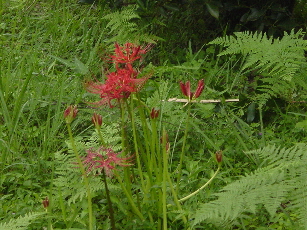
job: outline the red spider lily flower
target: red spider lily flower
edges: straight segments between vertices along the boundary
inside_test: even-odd
[[[145,83],[149,77],[137,78],[138,72],[133,68],[132,63],[136,60],[141,58],[149,49],[150,45],[144,48],[135,45],[131,43],[127,43],[122,47],[115,43],[115,55],[111,57],[116,65],[116,71],[108,74],[105,83],[97,82],[89,82],[85,85],[88,91],[95,94],[99,94],[102,100],[93,104],[100,105],[108,105],[113,108],[112,100],[120,101],[121,99],[125,99],[129,97],[131,93],[135,93],[139,91]],[[120,68],[119,64],[123,64]]]
[[[90,149],[86,151],[88,155],[84,158],[83,162],[87,167],[87,171],[89,172],[93,170],[94,169],[98,169],[98,172],[102,173],[101,172],[103,169],[107,176],[112,176],[112,171],[115,170],[117,165],[120,166],[125,167],[129,166],[129,164],[131,157],[123,158],[117,156],[121,153],[116,153],[110,148],[102,147],[97,150],[98,151],[93,151],[93,148]]]
[[[68,106],[66,110],[64,112],[64,117],[67,124],[70,124],[74,119],[77,115],[78,111],[77,106],[73,106],[72,105]]]
[[[152,119],[156,119],[159,115],[160,110],[156,110],[155,108],[152,108],[150,115],[151,120]]]
[[[95,127],[98,131],[101,127],[102,123],[102,116],[96,113],[94,113],[92,117],[92,121],[95,126]]]
[[[180,82],[180,87],[183,94],[187,97],[189,101],[193,100],[199,97],[201,94],[204,88],[204,79],[200,79],[202,80],[199,80],[197,88],[195,92],[191,92],[190,81],[188,81],[185,83]]]
[[[121,63],[131,66],[132,63],[138,59],[140,59],[141,58],[143,54],[147,53],[151,47],[151,45],[149,45],[144,48],[143,48],[132,43],[127,43],[123,46],[122,47],[117,43],[115,43],[115,55],[111,56],[112,59],[116,65],[117,69],[118,68],[118,64]]]
[[[97,82],[91,82],[87,83],[86,87],[88,91],[95,94],[99,94],[102,100],[96,104],[100,105],[104,105],[108,104],[112,109],[113,105],[111,102],[114,98],[118,101],[121,99],[129,97],[131,93],[135,93],[139,91],[148,79],[147,77],[143,78],[135,78],[133,73],[127,69],[120,69],[116,72],[113,72],[108,75],[105,83]]]
[[[117,165],[125,167],[129,166],[129,162],[131,162],[131,160],[133,157],[133,156],[122,158],[118,157],[118,156],[121,152],[120,153],[116,153],[110,148],[103,148],[103,151],[107,153],[106,154],[108,161],[109,161],[115,165]]]

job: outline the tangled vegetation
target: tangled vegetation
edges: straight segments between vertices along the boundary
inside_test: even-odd
[[[262,31],[237,31],[234,24],[226,28],[223,20],[228,8],[217,1],[205,1],[193,17],[190,11],[199,1],[158,1],[97,1],[11,1],[0,1],[0,64],[0,229],[98,229],[290,229],[306,229],[307,224],[305,195],[306,191],[307,122],[306,118],[307,76],[305,28],[299,23],[286,30],[275,12],[285,19],[290,11],[299,18],[298,5],[304,10],[305,5],[300,1],[290,8],[268,4],[260,8],[252,4],[239,25],[254,29],[270,17],[280,22],[273,32],[269,23]],[[220,29],[211,30],[209,21],[220,19]],[[201,10],[208,19],[207,25],[200,17]],[[196,28],[207,28],[202,33],[192,32]],[[237,1],[239,10],[243,8],[243,1]]]

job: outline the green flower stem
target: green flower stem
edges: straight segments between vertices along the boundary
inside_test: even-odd
[[[100,141],[103,146],[107,146],[104,140],[102,135],[101,130],[100,128],[96,128],[97,134],[98,132],[98,136],[100,140]]]
[[[129,203],[130,203],[131,207],[133,211],[142,221],[145,220],[142,214],[137,207],[133,200],[131,193],[128,192],[127,187],[126,187],[121,179],[121,177],[116,173],[118,172],[114,171],[115,176],[116,176],[119,183],[120,183],[121,187],[127,198]]]
[[[175,190],[172,184],[172,182],[169,174],[167,174],[167,180],[170,186],[172,194],[173,194],[174,200],[175,203],[178,209],[178,210],[182,211],[182,208],[180,202],[179,203],[178,198]],[[187,219],[183,214],[182,218],[184,223],[186,224],[187,223]],[[170,204],[166,206],[168,207],[172,206],[170,205]]]
[[[144,162],[149,172],[150,171],[152,170],[149,167],[150,162],[151,158],[150,149],[150,144],[149,137],[150,139],[149,129],[146,120],[144,109],[147,109],[147,107],[142,101],[137,98],[133,99],[137,101],[137,105],[140,118],[144,134],[144,141],[146,152],[146,158],[144,158]],[[131,100],[131,104],[133,101],[134,100]]]
[[[167,203],[166,197],[167,199],[166,189],[166,185],[168,170],[168,161],[167,150],[167,146],[166,133],[164,129],[163,131],[162,141],[163,155],[163,172],[162,195],[163,213],[163,229],[166,230],[167,230],[167,208],[166,201]]]
[[[158,139],[156,130],[155,130],[152,125],[152,129],[150,129],[148,124],[146,115],[144,114],[150,114],[150,111],[145,103],[140,100],[136,95],[131,101],[132,103],[134,99],[137,103],[137,106],[141,122],[144,135],[143,134],[144,139],[143,143],[144,143],[146,151],[146,156],[144,153],[143,155],[144,157],[142,158],[146,167],[148,174],[150,184],[150,188],[153,182],[153,170],[157,176],[158,172],[156,162],[156,158],[154,157],[160,157],[157,155],[159,151],[159,146],[157,146],[157,152],[155,149],[155,144],[159,141]]]
[[[157,129],[156,119],[151,119],[151,127],[152,131],[151,136],[151,155],[150,164],[150,168],[155,170],[156,176],[157,174],[157,163],[156,159],[160,157],[160,150],[159,139]]]
[[[141,180],[141,184],[143,189],[144,192],[145,190],[145,186],[144,179],[141,166],[139,151],[138,145],[138,141],[137,137],[135,124],[134,115],[132,111],[133,107],[133,102],[131,99],[130,107],[130,111],[129,109],[131,120],[131,122],[133,134],[133,139],[136,157],[138,170],[139,175]]]
[[[121,103],[120,105],[122,117],[122,138],[123,148],[126,148],[125,140],[127,140],[126,137],[126,133],[124,129],[125,120],[124,111],[124,104],[126,104],[127,111],[130,117],[131,121],[132,128],[133,134],[133,139],[137,164],[138,171],[141,181],[141,185],[143,189],[143,190],[146,194],[146,189],[145,182],[140,159],[139,148],[138,144],[139,142],[136,130],[134,117],[133,108],[133,102],[131,99],[130,103],[130,105],[126,99],[125,103]],[[125,167],[124,172],[124,177],[125,185],[124,185],[122,179],[117,176],[123,190],[128,199],[133,211],[138,215],[140,219],[144,220],[144,218],[140,211],[139,211],[138,207],[140,208],[140,202],[138,198],[138,194],[137,193],[137,198],[138,206],[135,204],[131,193],[131,178],[129,173],[129,176],[127,170],[131,170]]]
[[[263,147],[266,146],[265,135],[264,131],[263,116],[262,109],[262,105],[259,106],[259,111],[260,125],[261,135],[262,133],[261,138]]]
[[[62,217],[65,223],[65,224],[67,228],[67,223],[66,210],[63,200],[64,200],[62,195],[62,191],[60,187],[59,188],[59,195],[60,197],[59,202],[62,214]]]
[[[121,134],[122,146],[122,150],[125,154],[125,156],[127,156],[129,147],[128,145],[128,141],[125,128],[126,128],[126,122],[125,109],[126,99],[119,101],[119,103],[121,114]],[[130,195],[131,193],[132,188],[131,183],[131,173],[130,168],[126,168],[126,167],[122,170],[124,171],[124,175],[125,187],[127,188],[127,192],[129,191]],[[127,105],[127,109],[129,112],[129,108]]]
[[[188,132],[189,126],[190,111],[191,109],[191,103],[189,103],[188,106],[187,115],[186,113],[186,118],[185,122],[186,122],[185,130],[183,139],[182,150],[180,155],[180,159],[178,167],[177,183],[176,190],[176,194],[178,194],[180,184],[180,180],[182,172],[182,166],[183,160],[185,149]]]
[[[134,100],[132,99],[131,98],[130,103],[129,112],[130,116],[133,134],[134,150],[136,155],[138,174],[140,178],[141,184],[142,189],[144,194],[147,194],[148,194],[152,186],[152,179],[151,170],[149,170],[147,175],[148,175],[147,185],[145,185],[145,181],[144,179],[145,175],[143,175],[142,167],[141,162],[141,158],[139,152],[139,148],[140,150],[144,149],[142,145],[139,145],[140,141],[137,135],[137,133],[135,123],[135,117],[133,112],[134,104]],[[141,119],[142,125],[144,131],[144,135],[145,141],[144,141],[147,154],[147,156],[149,152],[149,148],[147,143],[149,143],[147,140],[148,131],[144,126],[144,120],[146,121],[144,115],[143,109],[144,107],[139,103],[138,107]],[[150,160],[148,163],[148,159],[144,158],[143,160],[148,169],[149,167],[150,169],[149,163],[150,165]],[[151,223],[154,223],[151,212],[150,211],[148,212],[149,218]],[[147,195],[144,198],[145,203],[148,197]],[[140,102],[139,100],[136,101]]]
[[[123,101],[120,101],[119,103],[121,114],[121,131],[122,147],[122,151],[126,153],[127,153],[127,140],[125,128],[125,122],[126,122],[124,110],[124,105]]]
[[[89,230],[93,230],[93,215],[92,206],[91,195],[88,178],[83,164],[76,148],[76,147],[72,133],[70,123],[67,123],[67,127],[72,147],[74,153],[82,175],[84,179],[84,183],[86,187],[87,193],[88,206],[89,220]]]
[[[192,193],[185,197],[179,200],[179,202],[183,202],[188,199],[197,194],[198,193],[212,182],[212,181],[216,176],[220,170],[221,166],[220,162],[218,165],[218,168],[212,177],[201,187]]]
[[[144,140],[140,141],[139,139],[135,138],[134,137],[135,151],[139,152],[140,147],[144,145],[144,147],[146,151],[146,155],[144,154],[141,155],[139,160],[140,161],[142,156],[142,158],[143,162],[147,170],[147,174],[148,178],[146,187],[144,183],[142,185],[144,190],[143,190],[145,194],[148,194],[151,188],[153,184],[153,170],[157,171],[156,168],[158,167],[154,167],[152,161],[153,163],[153,158],[155,153],[152,148],[151,145],[152,141],[151,141],[154,137],[153,130],[151,133],[150,131],[145,114],[146,110],[150,112],[146,105],[140,100],[138,99],[136,94],[136,96],[131,100],[131,105],[130,109],[131,115],[131,121],[133,129],[134,136],[138,135],[137,134],[135,125],[134,114],[132,113],[133,109],[133,102],[136,101],[139,114],[141,122],[144,135],[143,136]],[[152,192],[152,196],[155,197],[155,193],[153,189]],[[138,143],[143,143],[143,145],[138,145],[140,144]],[[141,167],[138,169],[141,170]]]
[[[162,151],[161,147],[160,140],[157,130],[156,123],[156,119],[154,118],[155,119],[151,119],[151,141],[149,142],[151,150],[150,169],[149,173],[152,174],[154,173],[156,176],[156,182],[157,184],[161,184],[161,183],[165,184],[165,180],[164,179],[164,183],[162,182],[163,180],[163,170],[161,173],[162,167],[163,154],[161,157],[161,151]],[[155,200],[161,200],[161,195],[162,197],[161,191],[159,188],[157,192],[157,190],[153,190],[152,192]],[[158,212],[161,213],[163,209],[162,203],[161,205],[159,201]]]
[[[103,171],[102,176],[103,174],[103,179],[105,187],[106,192],[106,196],[109,210],[110,216],[111,226],[112,230],[116,230],[114,214],[114,212],[112,204],[110,197],[110,195],[107,183],[107,178],[104,170],[101,171]]]
[[[163,199],[165,202],[163,205],[164,212],[166,213],[166,208],[172,206],[170,205],[166,205],[166,180],[167,181],[171,190],[172,194],[174,198],[174,201],[178,209],[178,210],[182,210],[182,208],[180,203],[178,200],[177,194],[172,184],[172,179],[171,181],[170,175],[168,171],[168,154],[166,150],[166,134],[164,130],[163,131],[163,144],[161,145],[165,146],[163,148],[163,188],[165,192],[163,195],[165,195],[165,197]],[[183,214],[182,219],[185,224],[187,223],[187,219]]]
[[[165,229],[165,228],[164,224],[167,223],[165,218],[166,212],[165,208],[166,192],[166,185],[165,181],[163,181],[165,171],[164,168],[164,160],[165,162],[164,155],[164,151],[166,151],[166,134],[164,130],[163,129],[162,138],[160,144],[160,148],[157,152],[157,168],[155,184],[162,185],[162,192],[160,188],[156,192],[159,201],[158,204],[158,214],[162,213],[163,219],[162,226],[160,222],[158,222],[158,225],[159,229]]]

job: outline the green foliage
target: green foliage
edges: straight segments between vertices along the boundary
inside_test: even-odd
[[[136,22],[140,17],[136,12],[134,7],[125,7],[121,11],[117,11],[107,14],[102,18],[109,21],[106,27],[110,29],[109,34],[112,35],[109,42],[116,42],[121,43],[130,42],[137,43],[141,42],[154,43],[156,41],[161,39],[151,34],[146,33],[145,28],[140,28]]]
[[[266,33],[238,32],[233,34],[236,36],[228,36],[221,38],[217,38],[208,44],[215,44],[220,45],[226,48],[226,50],[222,51],[218,56],[233,54],[240,54],[248,56],[243,66],[243,70],[251,69],[259,69],[259,73],[265,72],[273,77],[275,76],[281,79],[290,81],[301,66],[305,60],[303,51],[307,49],[307,43],[303,38],[304,32],[301,30],[295,33],[293,29],[289,35],[286,31],[282,39],[274,39],[271,37],[267,37]]]
[[[69,205],[77,201],[81,201],[87,194],[86,188],[82,181],[82,177],[80,174],[80,169],[76,166],[76,162],[75,158],[67,154],[55,153],[55,159],[58,165],[57,169],[55,170],[56,178],[54,181],[54,185],[56,186],[55,193],[57,194],[60,189],[61,191],[61,198],[67,200],[68,204]],[[90,188],[92,192],[100,191],[104,189],[104,185],[99,177],[91,177],[90,180]]]
[[[177,82],[190,80],[193,89],[198,79],[205,78],[206,88],[200,99],[236,98],[246,85],[249,72],[253,73],[255,88],[249,99],[264,102],[273,96],[290,98],[294,94],[306,101],[306,67],[303,51],[306,43],[301,39],[303,32],[291,32],[281,39],[267,38],[266,34],[241,33],[224,39],[227,43],[220,43],[229,54],[216,57],[213,45],[203,50],[204,39],[209,40],[222,29],[227,32],[231,26],[227,29],[216,26],[216,19],[208,15],[218,16],[222,22],[225,13],[215,0],[201,5],[196,1],[188,1],[176,8],[169,9],[181,1],[157,1],[141,0],[136,3],[139,9],[129,6],[111,14],[108,8],[102,9],[97,5],[79,5],[73,0],[36,1],[11,0],[0,2],[0,44],[0,74],[0,229],[42,229],[48,225],[48,229],[84,229],[88,221],[87,192],[69,142],[64,143],[67,135],[63,118],[64,107],[68,104],[78,104],[79,113],[72,126],[79,155],[85,157],[86,149],[100,146],[98,136],[90,122],[90,116],[94,111],[103,115],[102,136],[106,143],[111,145],[116,152],[121,151],[118,121],[122,118],[115,107],[112,111],[104,108],[94,109],[88,103],[89,93],[85,92],[82,84],[85,78],[95,75],[100,80],[105,71],[101,71],[108,63],[101,63],[101,57],[105,57],[105,46],[115,42],[156,42],[160,39],[151,34],[162,36],[166,42],[158,43],[149,55],[153,63],[149,68],[140,69],[145,77],[148,73],[151,77],[143,88],[140,97],[146,104],[149,112],[145,112],[146,122],[142,123],[138,109],[133,110],[135,130],[138,137],[139,154],[143,158],[151,153],[145,146],[153,140],[151,131],[145,137],[142,128],[151,127],[150,108],[160,109],[160,116],[157,120],[157,146],[164,126],[169,138],[170,148],[168,169],[172,179],[177,177],[180,154],[184,140],[184,115],[188,109],[180,103],[166,101],[171,97],[183,98]],[[165,204],[171,203],[172,207],[167,210],[169,225],[173,229],[184,229],[191,221],[185,225],[181,219],[197,217],[199,225],[194,228],[221,229],[220,223],[225,222],[226,226],[243,229],[261,229],[264,224],[274,229],[296,229],[292,222],[297,222],[305,228],[304,202],[300,202],[305,195],[302,189],[306,180],[305,171],[298,158],[289,156],[281,148],[296,142],[306,142],[306,121],[289,115],[288,111],[302,113],[306,111],[304,104],[281,104],[277,101],[274,108],[276,113],[262,115],[265,121],[263,129],[258,121],[257,106],[249,106],[240,101],[240,103],[192,104],[182,171],[178,183],[178,199],[188,195],[207,181],[215,168],[214,151],[221,149],[225,152],[221,172],[207,189],[182,204],[182,209],[177,209],[173,204],[171,182],[154,184],[158,177],[161,167],[154,167],[157,173],[144,173],[144,188],[140,187],[141,172],[146,166],[141,164],[139,171],[136,163],[130,167],[133,177],[118,169],[119,178],[130,182],[132,177],[131,198],[135,200],[146,220],[140,221],[133,211],[117,179],[107,178],[118,229],[154,229],[162,218],[161,203],[157,198],[164,185]],[[104,186],[99,176],[89,177],[96,229],[108,229],[110,225]],[[203,215],[205,204],[194,214],[198,204],[206,202],[218,211],[231,212],[219,200],[233,207],[233,212],[224,214],[224,220],[212,210],[207,211],[209,216]],[[129,144],[129,153],[134,154],[132,125],[128,121],[125,127]],[[263,148],[259,154],[246,152],[264,145],[265,141],[281,147]],[[49,197],[50,205],[44,216],[41,201]],[[246,13],[248,21],[254,16],[259,18],[261,11],[251,11]],[[223,194],[230,194],[237,199],[237,204],[232,204]],[[223,192],[215,194],[219,199],[212,201],[211,194],[218,191],[227,184]],[[271,153],[273,159],[262,161],[258,157],[267,150],[263,159],[268,159]],[[247,208],[241,198],[251,203]],[[245,109],[249,110],[246,123]],[[297,155],[296,151],[288,150],[292,154]],[[287,160],[278,159],[279,154]],[[233,44],[238,48],[231,51]],[[260,164],[259,169],[251,173]],[[122,1],[117,4],[123,6]]]
[[[216,39],[209,43],[210,44],[220,45],[225,48],[218,56],[229,55],[235,55],[239,54],[244,56],[244,64],[242,67],[242,71],[249,72],[255,71],[263,76],[258,77],[260,82],[257,89],[259,93],[255,98],[263,105],[269,98],[279,96],[286,96],[287,99],[292,94],[295,87],[301,86],[301,81],[300,77],[296,77],[301,70],[302,66],[306,66],[306,62],[303,51],[307,49],[307,44],[303,37],[305,33],[301,30],[295,33],[293,29],[289,35],[286,31],[282,39],[274,39],[268,36],[264,33],[240,32],[234,33],[234,36],[228,36]]]
[[[19,216],[19,217],[15,219],[11,219],[9,222],[5,223],[0,223],[0,229],[7,230],[25,230],[29,229],[28,226],[30,225],[31,221],[33,221],[39,217],[45,214],[46,213],[37,213],[31,212],[23,216]]]
[[[201,205],[195,214],[194,225],[203,221],[214,223],[218,226],[232,226],[236,224],[236,220],[244,219],[251,214],[257,214],[261,204],[273,218],[282,203],[286,203],[285,210],[296,214],[298,219],[296,223],[297,229],[306,228],[307,224],[305,194],[307,174],[306,165],[307,155],[306,157],[307,145],[303,144],[299,144],[289,149],[273,146],[269,146],[256,150],[248,152],[247,154],[256,155],[263,159],[262,166],[253,172],[246,175],[226,186],[218,193],[214,194],[217,199]]]
[[[71,143],[67,140],[68,150],[68,154],[57,152],[55,155],[56,168],[55,171],[56,178],[54,179],[54,183],[57,188],[55,191],[57,193],[58,189],[62,190],[62,198],[67,199],[69,205],[76,202],[77,200],[81,200],[85,197],[87,193],[86,188],[82,182],[82,177],[80,174],[80,170],[77,166],[77,161],[72,151]],[[120,137],[118,133],[118,128],[116,124],[108,125],[102,124],[101,130],[101,134],[106,142],[106,144],[111,145],[113,150],[118,151],[121,149],[120,142]],[[85,151],[91,148],[100,148],[99,139],[97,132],[93,132],[91,136],[85,139],[80,136],[75,139],[75,142],[77,150],[80,151],[81,156],[85,156]],[[91,191],[95,194],[99,191],[104,190],[104,185],[100,177],[90,177],[89,182]]]

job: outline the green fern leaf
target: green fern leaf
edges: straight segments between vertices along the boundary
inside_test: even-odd
[[[32,221],[45,214],[44,212],[39,212],[41,213],[35,212],[32,212],[28,213],[23,216],[19,216],[19,217],[15,219],[11,219],[9,222],[5,223],[0,223],[0,229],[5,230],[27,230],[31,222]]]
[[[224,187],[219,193],[215,194],[216,199],[208,203],[202,204],[195,214],[194,225],[204,221],[213,223],[217,226],[233,226],[238,218],[245,218],[249,215],[256,214],[260,207],[263,206],[271,216],[275,215],[282,202],[290,202],[286,211],[291,211],[297,215],[300,223],[297,228],[307,228],[306,208],[307,208],[306,202],[307,168],[306,170],[307,145],[301,144],[288,149],[274,146],[270,146],[257,150],[248,152],[247,154],[252,154],[264,159],[262,167],[232,183]]]
[[[124,43],[128,42],[139,43],[139,42],[156,43],[155,40],[161,40],[160,38],[154,35],[149,34],[144,31],[144,28],[140,28],[136,22],[141,18],[136,12],[136,8],[134,6],[130,6],[123,9],[123,10],[111,13],[104,16],[103,19],[108,20],[106,27],[110,29],[109,33],[114,36],[108,40],[113,43],[113,42]]]
[[[274,96],[283,96],[285,90],[288,89],[287,84],[282,82],[293,82],[292,90],[296,90],[294,86],[300,86],[296,79],[303,66],[306,66],[306,60],[304,55],[304,51],[307,50],[307,42],[303,38],[304,32],[301,30],[295,33],[293,29],[289,34],[285,32],[282,39],[274,39],[268,36],[264,33],[240,32],[236,33],[232,36],[227,36],[222,38],[218,38],[209,43],[226,47],[218,56],[227,55],[243,55],[245,61],[242,68],[243,71],[251,71],[255,70],[266,78],[263,82],[262,89],[263,95],[260,95],[256,98],[263,104],[270,98]]]

